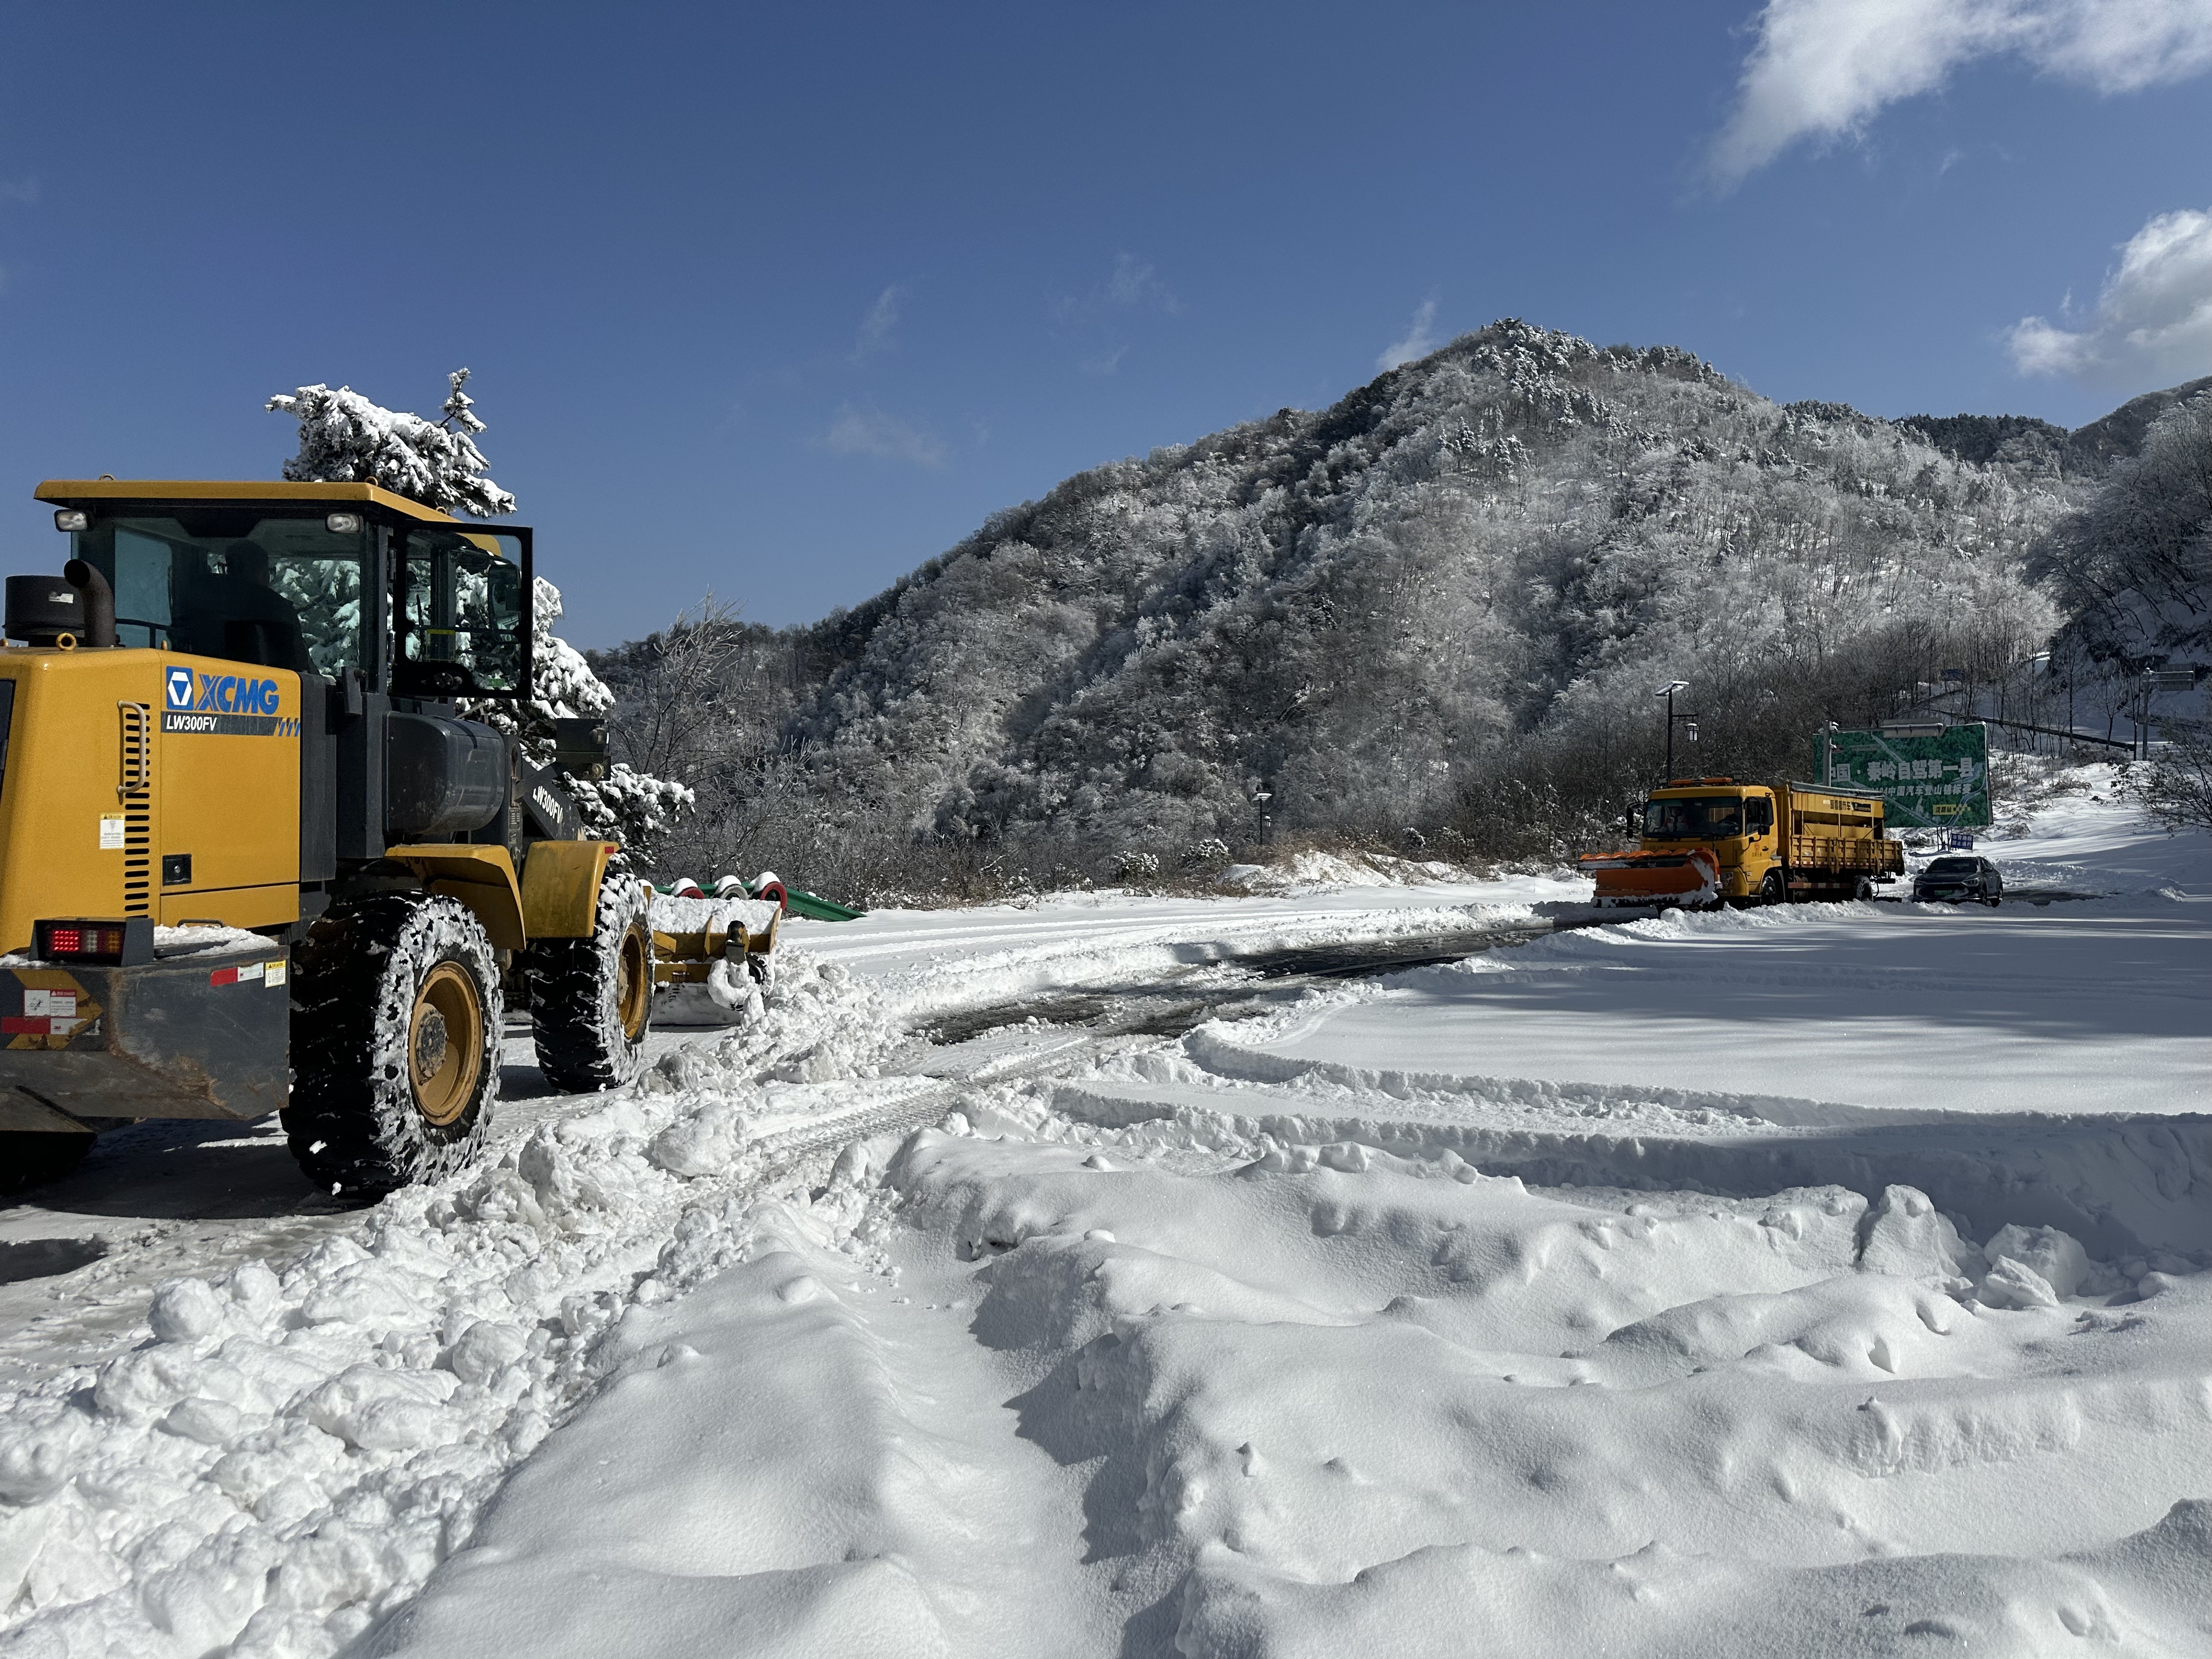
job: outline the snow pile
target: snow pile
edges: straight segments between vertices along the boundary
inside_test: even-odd
[[[1878,1650],[1946,1633],[1985,1653],[2040,1651],[2089,1635],[2132,1651],[2185,1651],[2212,1628],[2212,1505],[2198,1479],[2212,1446],[2201,1380],[2212,1359],[2212,1277],[2094,1264],[2063,1234],[2022,1225],[1973,1243],[1915,1190],[1792,1189],[1752,1199],[1537,1191],[1440,1151],[1270,1142],[1221,1122],[1098,1128],[1061,1115],[1041,1089],[978,1103],[975,1124],[916,1134],[877,1177],[855,1158],[815,1205],[780,1211],[748,1258],[685,1300],[632,1317],[613,1381],[500,1497],[476,1539],[379,1639],[379,1652],[429,1656],[511,1643],[556,1656],[605,1653],[643,1638],[662,1655],[831,1650],[871,1638],[905,1653],[1459,1654],[1472,1633],[1512,1654],[1826,1653],[1859,1632]]]
[[[299,1659],[332,1653],[414,1593],[434,1565],[469,1537],[482,1504],[621,1356],[603,1340],[629,1312],[678,1296],[744,1253],[761,1161],[745,1126],[799,1120],[913,1083],[855,1083],[846,1057],[870,1052],[864,1007],[847,997],[843,971],[793,962],[753,1026],[708,1053],[648,1073],[647,1086],[541,1124],[491,1166],[395,1194],[351,1227],[287,1261],[247,1261],[217,1276],[173,1280],[155,1295],[134,1347],[96,1364],[68,1366],[0,1403],[0,1655],[274,1656]],[[685,1084],[711,1076],[712,1095]]]
[[[1293,893],[1346,888],[1464,883],[1470,878],[1468,872],[1443,861],[1405,860],[1379,854],[1360,854],[1348,857],[1320,850],[1304,850],[1278,865],[1237,864],[1231,866],[1221,877],[1221,885],[1249,892]]]

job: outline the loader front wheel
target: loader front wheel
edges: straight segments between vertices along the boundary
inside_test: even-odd
[[[313,1182],[337,1196],[366,1201],[412,1182],[436,1178],[465,1166],[481,1145],[499,1089],[499,1040],[503,1014],[496,959],[477,918],[455,899],[404,892],[380,894],[337,905],[318,921],[299,948],[292,1010],[294,1085],[282,1119],[293,1154]]]
[[[1783,903],[1788,899],[1785,880],[1782,872],[1778,869],[1770,869],[1763,877],[1758,890],[1758,901],[1762,906]]]
[[[610,863],[601,881],[593,933],[587,938],[542,939],[532,945],[521,958],[531,1000],[535,1045],[542,1073],[554,1088],[568,1092],[592,1092],[621,1085],[635,1078],[641,1067],[653,992],[654,955],[645,888],[620,860]]]

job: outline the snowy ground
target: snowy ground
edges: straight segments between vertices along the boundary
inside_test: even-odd
[[[491,1166],[356,1215],[305,1209],[258,1163],[256,1135],[143,1137],[0,1220],[10,1261],[43,1270],[5,1289],[11,1396],[0,1412],[1,1654],[1455,1654],[2208,1653],[2212,1629],[2212,849],[2142,832],[2115,803],[2072,797],[1993,851],[2027,902],[1960,912],[1890,903],[1662,918],[1572,932],[1378,979],[1261,978],[1233,961],[1362,939],[1501,936],[1577,914],[1566,881],[1169,902],[1103,896],[792,930],[793,962],[763,1018],[675,1046],[634,1094],[521,1102]]]

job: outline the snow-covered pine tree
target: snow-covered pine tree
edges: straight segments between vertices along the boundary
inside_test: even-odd
[[[486,477],[488,464],[474,438],[486,428],[463,388],[471,372],[465,367],[450,374],[451,389],[438,422],[381,407],[345,386],[307,386],[269,399],[266,409],[295,417],[300,424],[300,452],[283,466],[286,480],[313,483],[362,482],[374,483],[443,512],[464,512],[477,517],[501,516],[515,511],[515,497]]]
[[[474,438],[486,429],[464,389],[471,372],[465,368],[453,371],[440,422],[380,406],[346,386],[305,386],[269,399],[265,408],[295,418],[300,425],[300,450],[282,469],[286,480],[316,483],[366,481],[438,510],[487,518],[514,513],[517,499],[487,477],[488,463]],[[534,665],[530,699],[520,707],[491,701],[467,707],[468,715],[519,734],[534,762],[548,765],[554,748],[554,719],[605,714],[616,699],[580,653],[550,630],[563,610],[558,588],[541,576],[536,580]],[[638,848],[650,843],[694,798],[684,785],[642,774],[624,763],[614,763],[603,781],[570,780],[588,832]]]

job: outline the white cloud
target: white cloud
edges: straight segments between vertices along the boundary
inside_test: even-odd
[[[2070,330],[2039,317],[2024,318],[2009,331],[2008,343],[2015,366],[2021,373],[2061,374],[2102,388],[2162,385],[2212,374],[2212,212],[2182,210],[2152,217],[2120,250],[2119,264],[2106,278],[2094,315],[2082,328]]]
[[[934,467],[943,465],[948,455],[946,446],[936,434],[870,405],[865,407],[842,404],[823,440],[829,448],[839,453],[859,454]]]
[[[864,316],[849,359],[857,364],[894,346],[893,334],[908,296],[904,288],[894,284],[884,289]]]
[[[1180,301],[1150,263],[1126,252],[1117,254],[1113,270],[1105,280],[1085,294],[1064,296],[1054,301],[1052,309],[1056,319],[1063,323],[1078,323],[1113,312],[1153,307],[1171,315],[1181,313]]]
[[[1375,362],[1378,370],[1390,370],[1433,352],[1441,343],[1433,330],[1438,304],[1433,296],[1422,301],[1413,313],[1406,337],[1387,346]]]
[[[1758,39],[1741,74],[1736,109],[1712,144],[1708,163],[1717,183],[1730,187],[1801,139],[1855,137],[1881,107],[1940,88],[1954,70],[1977,59],[2009,52],[2037,69],[2112,94],[2185,78],[2212,67],[2212,0],[1769,0],[1758,21]]]

